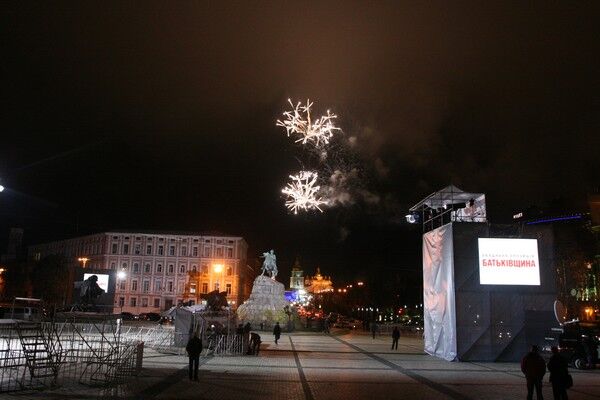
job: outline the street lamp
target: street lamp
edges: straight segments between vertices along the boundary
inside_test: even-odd
[[[82,267],[85,269],[86,264],[90,259],[86,257],[80,257],[79,256],[78,261],[82,263]]]
[[[4,187],[3,185],[0,185],[0,192],[3,192],[5,188]]]
[[[218,275],[216,280],[218,285],[218,290],[221,291],[221,274],[224,268],[224,265],[222,264],[213,264],[213,272]]]

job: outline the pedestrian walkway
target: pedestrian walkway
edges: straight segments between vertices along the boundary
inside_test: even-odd
[[[40,398],[90,399],[96,398],[169,399],[262,400],[266,399],[315,400],[338,399],[449,399],[453,400],[484,399],[522,399],[526,397],[525,382],[517,363],[451,363],[423,354],[422,339],[402,336],[397,350],[391,350],[391,336],[380,336],[373,340],[366,332],[332,331],[333,335],[313,334],[283,334],[277,346],[271,337],[264,333],[260,356],[230,357],[214,357],[201,360],[200,382],[189,382],[187,375],[187,357],[167,355],[146,351],[142,374],[127,384],[109,391],[79,390],[70,392],[66,388],[53,392],[42,392],[5,396],[19,399]],[[572,371],[575,383],[574,389],[569,391],[570,400],[600,399],[600,373],[596,371]],[[544,398],[552,399],[551,389],[545,377]]]

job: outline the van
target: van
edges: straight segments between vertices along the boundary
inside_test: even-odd
[[[13,319],[29,321],[40,321],[40,316],[39,309],[32,307],[21,307],[21,306],[13,308],[9,306],[0,307],[0,319]]]

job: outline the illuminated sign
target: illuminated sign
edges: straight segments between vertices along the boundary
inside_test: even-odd
[[[84,276],[84,280],[85,280],[94,275],[95,275],[99,278],[98,279],[97,283],[101,289],[103,289],[107,294],[108,290],[109,276],[108,274],[101,274],[85,273]]]
[[[479,258],[480,284],[485,285],[531,285],[540,286],[539,262],[537,243],[537,239],[516,239],[494,238],[478,238]]]

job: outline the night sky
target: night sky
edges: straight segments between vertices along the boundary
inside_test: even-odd
[[[587,194],[597,190],[600,180],[600,10],[591,3],[547,2],[482,7],[482,2],[210,2],[118,2],[13,2],[2,5],[0,25],[2,49],[2,101],[0,155],[0,182],[8,189],[0,195],[0,226],[4,236],[11,226],[23,226],[27,243],[110,229],[217,231],[244,236],[250,245],[249,259],[273,247],[284,279],[297,255],[308,274],[318,266],[337,281],[359,277],[369,271],[420,269],[420,229],[402,222],[407,209],[426,195],[450,183],[469,191],[487,193],[489,220],[502,222],[524,207],[558,199],[568,210],[582,210]],[[361,171],[360,195],[349,204],[318,213],[292,215],[285,209],[280,192],[290,173],[299,170],[299,150],[274,123],[287,106],[287,98],[314,100],[316,109],[337,112],[344,139],[355,144],[341,156]]]

